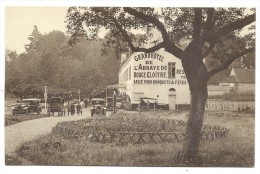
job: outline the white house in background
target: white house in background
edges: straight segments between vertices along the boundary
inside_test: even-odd
[[[125,97],[125,101],[128,105],[130,109],[136,109],[142,97],[149,98],[151,105],[155,100],[159,106],[164,106],[171,110],[180,109],[186,107],[190,105],[190,93],[188,83],[180,60],[172,55],[164,51],[164,49],[161,49],[156,52],[151,53],[147,53],[139,52],[131,54],[122,54],[121,61],[121,67],[118,74],[119,76],[119,84],[112,86],[117,87],[120,94]]]
[[[233,69],[228,69],[218,73],[211,78],[208,83],[208,95],[211,96],[218,95],[222,95],[231,91],[235,91],[239,93],[254,93],[255,89],[255,70],[253,69],[245,69],[231,68]]]
[[[255,91],[255,70],[253,69],[242,69],[232,68],[231,72],[229,77],[225,78],[220,84],[221,85],[228,85],[230,88],[230,90],[233,90],[239,93],[254,93]]]

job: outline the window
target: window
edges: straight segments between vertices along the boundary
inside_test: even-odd
[[[168,78],[175,78],[175,62],[168,62]]]

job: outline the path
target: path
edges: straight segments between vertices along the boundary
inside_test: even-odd
[[[55,116],[47,117],[26,121],[5,127],[5,153],[9,155],[15,155],[15,152],[18,147],[23,143],[34,139],[42,135],[48,134],[51,133],[53,127],[59,122],[77,120],[86,118],[90,118],[90,109],[89,107],[87,108],[83,108],[83,115],[77,116],[78,115],[70,116],[72,115],[67,115],[62,117],[58,117],[56,112]]]

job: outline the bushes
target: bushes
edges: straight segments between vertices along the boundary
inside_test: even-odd
[[[224,93],[223,95],[211,96],[207,97],[210,99],[219,99],[231,101],[255,101],[255,94],[251,92],[245,93],[229,92],[231,93]]]

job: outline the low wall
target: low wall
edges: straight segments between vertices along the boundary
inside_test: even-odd
[[[253,111],[255,108],[255,101],[228,101],[217,99],[208,99],[206,105],[205,109],[207,110],[220,111]]]

